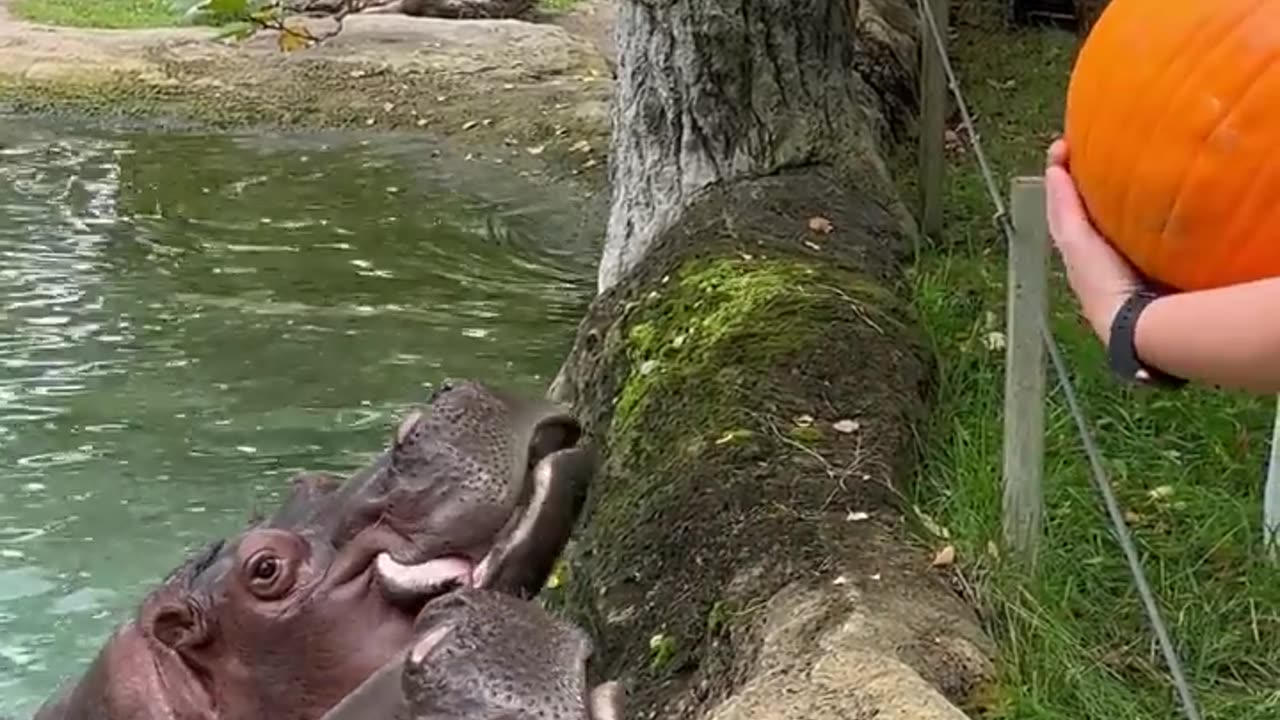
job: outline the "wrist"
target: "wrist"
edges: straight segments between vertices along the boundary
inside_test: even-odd
[[[1152,306],[1164,295],[1153,287],[1139,286],[1120,302],[1113,313],[1108,330],[1106,343],[1109,363],[1114,372],[1126,381],[1172,388],[1186,385],[1188,380],[1173,375],[1145,361],[1140,350],[1143,344],[1139,339],[1146,336],[1138,331],[1143,319]]]
[[[1113,328],[1120,310],[1134,290],[1129,290],[1123,294],[1115,296],[1110,296],[1094,303],[1090,311],[1085,314],[1096,334],[1102,342],[1104,348],[1109,350],[1112,342]]]

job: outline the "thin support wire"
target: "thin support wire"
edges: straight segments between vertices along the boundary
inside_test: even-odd
[[[1087,419],[1077,399],[1072,381],[1059,347],[1048,326],[1047,317],[1041,316],[1040,333],[1046,346],[1072,416],[1078,429],[1091,468],[1093,483],[1102,496],[1118,541],[1124,553],[1149,621],[1153,628],[1186,716],[1190,720],[1201,720],[1200,712],[1180,661],[1147,580],[1131,534],[1113,490]],[[1016,233],[1001,196],[993,173],[984,152],[956,74],[953,69],[931,7],[927,0],[918,0],[919,9],[926,22],[952,93],[957,103],[963,125],[996,211],[995,220],[1009,243],[1016,242]]]
[[[1271,561],[1276,562],[1278,558],[1277,543],[1280,539],[1280,396],[1278,396],[1276,414],[1274,422],[1264,490],[1263,505],[1264,546]]]

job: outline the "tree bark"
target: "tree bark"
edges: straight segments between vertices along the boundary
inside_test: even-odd
[[[1075,4],[1078,27],[1078,37],[1082,40],[1086,39],[1092,28],[1109,3],[1109,0],[1076,0]]]
[[[883,151],[909,123],[917,50],[914,13],[904,0],[620,0],[612,154],[613,206],[595,299],[551,393],[573,403],[606,458],[568,562],[564,609],[596,636],[601,677],[619,677],[630,690],[630,718],[753,718],[960,718],[991,689],[992,647],[946,570],[930,566],[936,549],[912,536],[903,502],[912,470],[916,428],[925,417],[933,368],[913,319],[904,272],[916,230],[888,174]]]

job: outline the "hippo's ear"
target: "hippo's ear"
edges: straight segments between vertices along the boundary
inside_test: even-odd
[[[164,598],[153,604],[145,614],[144,628],[147,633],[165,645],[175,650],[197,647],[208,640],[207,626],[202,612],[195,604],[176,598]]]
[[[557,451],[571,447],[577,444],[582,434],[582,427],[576,418],[566,413],[552,413],[541,418],[532,432],[529,449],[529,464],[531,468],[547,456]]]

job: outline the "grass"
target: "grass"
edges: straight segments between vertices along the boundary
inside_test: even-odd
[[[992,223],[993,208],[970,152],[950,161],[945,235],[913,270],[918,306],[942,366],[939,405],[924,438],[925,458],[916,501],[951,535],[1001,650],[1001,682],[988,717],[1033,720],[1128,720],[1181,717],[1171,683],[1098,493],[1093,489],[1077,432],[1051,377],[1047,422],[1046,517],[1038,570],[1024,578],[996,558],[1000,536],[1003,351],[987,349],[984,339],[1004,322],[1005,249]],[[1280,718],[1280,573],[1265,564],[1260,541],[1261,483],[1275,400],[1203,389],[1176,392],[1136,391],[1111,379],[1100,344],[1081,321],[1054,259],[1052,325],[1066,355],[1165,618],[1207,718],[1258,720]],[[1075,49],[1075,36],[1059,30],[1008,30],[961,23],[951,52],[987,153],[1004,185],[1014,175],[1040,173],[1044,149],[1060,126],[1066,85]]]
[[[14,0],[12,7],[14,14],[23,19],[44,24],[67,26],[121,29],[173,26],[179,22],[179,16],[172,7],[171,0]]]
[[[565,12],[573,9],[584,2],[586,0],[539,0],[538,6],[543,9],[552,12]]]

